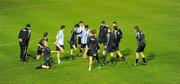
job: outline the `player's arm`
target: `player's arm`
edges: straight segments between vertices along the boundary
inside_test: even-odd
[[[98,37],[100,37],[101,30],[101,26],[100,25],[99,33]]]
[[[107,40],[106,39],[106,44],[105,49],[107,46],[108,45],[109,45],[110,38],[110,34],[107,34],[106,38]]]
[[[98,53],[100,49],[100,44],[99,44],[97,39],[96,39],[97,51]]]

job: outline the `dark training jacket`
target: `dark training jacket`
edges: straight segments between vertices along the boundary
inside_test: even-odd
[[[21,37],[22,41],[23,42],[19,42],[20,45],[28,45],[29,44],[30,36],[31,38],[31,33],[29,29],[28,28],[24,28],[22,29],[21,29],[19,33],[18,38],[19,40]]]
[[[108,27],[105,25],[101,25],[100,27],[98,39],[101,39],[99,40],[104,39],[106,40],[106,36],[108,32]]]
[[[113,32],[109,32],[107,35],[107,41],[106,45],[107,47],[111,47],[111,48],[116,46],[115,41],[115,34]]]
[[[76,30],[77,29],[73,29],[71,32],[71,35],[69,41],[70,43],[74,42],[72,43],[76,43],[77,39],[77,34],[78,34]]]
[[[98,49],[100,48],[98,42],[97,38],[94,36],[89,36],[87,40],[87,44],[88,50],[93,51],[93,53],[97,53]]]
[[[115,42],[118,43],[119,43],[122,37],[123,37],[123,33],[122,33],[121,29],[116,30],[114,31],[115,37]]]

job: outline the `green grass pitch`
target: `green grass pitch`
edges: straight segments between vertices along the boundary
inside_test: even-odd
[[[0,84],[180,84],[180,24],[180,0],[0,0]],[[64,24],[66,25],[65,34],[65,41],[67,41],[70,35],[70,31],[74,24],[80,21],[82,20],[89,25],[91,29],[97,29],[99,32],[99,26],[102,20],[106,20],[109,26],[111,26],[113,21],[117,21],[122,28],[122,30],[124,33],[124,37],[122,40],[120,48],[121,52],[127,55],[128,64],[123,64],[120,62],[113,66],[107,66],[101,67],[101,71],[96,67],[90,72],[88,72],[88,60],[79,57],[77,61],[74,62],[69,59],[67,59],[69,55],[69,44],[65,42],[65,52],[62,58],[63,63],[59,65],[54,64],[51,70],[35,70],[35,67],[40,64],[43,63],[43,59],[36,61],[30,58],[27,64],[23,64],[19,62],[19,47],[17,37],[19,31],[26,23],[30,23],[32,26],[32,35],[29,47],[29,51],[32,55],[36,50],[38,41],[42,37],[42,33],[48,31],[49,33],[49,43],[51,50],[55,50],[55,46],[53,43],[55,40],[55,35],[59,28],[59,25]],[[137,46],[136,44],[135,33],[133,27],[136,23],[139,25],[146,36],[147,46],[145,50],[145,56],[150,60],[147,66],[141,66],[133,67],[132,65],[135,61],[135,51]],[[51,56],[55,56],[54,54]]]

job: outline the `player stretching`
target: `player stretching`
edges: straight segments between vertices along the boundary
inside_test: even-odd
[[[51,61],[50,57],[51,55],[51,51],[48,46],[48,42],[44,40],[42,42],[43,45],[43,49],[42,50],[44,54],[44,64],[43,64],[39,66],[35,68],[37,69],[49,69],[51,66]]]
[[[43,42],[45,41],[48,42],[48,32],[45,32],[43,35],[43,37],[39,42],[36,54],[36,60],[39,60],[43,51],[44,46]]]

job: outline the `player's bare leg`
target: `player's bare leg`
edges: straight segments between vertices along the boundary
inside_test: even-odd
[[[39,60],[41,56],[40,55],[36,55],[36,60]]]
[[[136,53],[136,63],[135,61],[134,66],[137,66],[139,58],[139,53]]]
[[[87,58],[87,53],[88,49],[86,48],[84,48],[83,57],[84,59]]]
[[[91,71],[92,66],[92,62],[93,58],[91,55],[89,58],[89,71]]]
[[[145,57],[143,52],[140,52],[140,56],[141,55],[143,61],[143,65],[146,65],[147,64],[146,61]]]
[[[122,57],[123,63],[127,63],[127,62],[125,58],[120,52],[121,51],[116,51],[116,53],[121,59]]]

